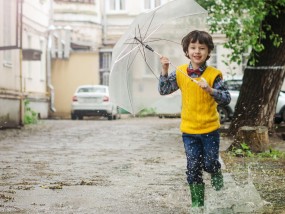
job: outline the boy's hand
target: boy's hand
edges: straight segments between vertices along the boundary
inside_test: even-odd
[[[205,91],[211,94],[213,93],[213,89],[209,86],[206,80],[202,77],[201,78],[201,79],[198,83],[199,86]]]
[[[168,74],[169,65],[170,63],[168,58],[163,56],[161,56],[160,59],[160,61],[162,65],[162,75],[164,76]]]

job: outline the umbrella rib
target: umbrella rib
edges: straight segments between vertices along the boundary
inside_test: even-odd
[[[133,113],[134,111],[134,107],[132,98],[131,94],[130,85],[129,79],[127,77],[126,79],[128,80],[127,83],[127,89],[129,100],[131,107]],[[133,59],[128,58],[127,65],[127,70],[126,74],[128,74],[125,76],[129,76],[130,69],[129,68],[133,63],[140,50],[141,49],[138,49],[133,58]],[[137,45],[136,48],[140,46],[138,45]],[[129,59],[130,60],[132,61],[130,63]],[[135,50],[134,48],[133,50]]]
[[[159,79],[152,68],[151,67],[146,58],[146,54],[145,53],[144,48],[142,45],[142,49],[143,50],[139,49],[142,56],[147,66],[152,73],[156,78],[158,81]]]
[[[131,50],[116,60],[115,62],[117,62],[121,60],[129,54],[134,50],[138,48],[140,45],[140,43],[139,45],[136,41],[136,43],[132,43],[132,44],[136,44],[138,45]],[[145,36],[143,37],[146,37],[146,35],[148,32],[150,28],[150,26],[152,23],[154,18],[155,12],[156,11],[154,11],[151,18],[150,22],[145,33]],[[140,28],[138,25],[138,28],[141,40],[143,39],[141,34],[140,32]],[[157,30],[156,28],[155,32]],[[129,43],[124,43],[127,44]],[[136,33],[135,34],[136,36]]]
[[[156,39],[148,40],[147,43],[150,43],[160,41],[166,41],[171,42],[176,44],[180,44],[179,45],[181,44],[177,42],[169,39],[164,39],[154,38]]]
[[[138,25],[138,29],[140,37],[141,40],[135,39],[138,37],[134,37],[134,40],[139,44],[142,46],[142,51],[139,47],[139,50],[146,64],[148,64],[146,59],[146,55],[143,44],[139,42],[143,39],[142,38],[141,32],[139,27]]]
[[[155,10],[152,14],[152,16],[149,24],[145,33],[144,38],[145,38],[147,34],[150,29],[150,27],[154,19],[154,17],[156,12]],[[142,36],[141,38],[140,36],[141,42],[143,40]]]
[[[118,59],[115,61],[117,62],[121,60],[127,55],[131,53],[132,51],[140,46],[141,45],[137,43],[139,42],[134,42],[136,43],[124,43],[127,44],[136,44],[138,45],[131,50],[122,56]],[[153,21],[155,13],[155,11],[154,11],[151,18],[150,22],[145,33],[145,34],[144,38],[148,32],[150,28],[150,26]],[[138,28],[138,29],[141,41],[143,39],[142,36],[139,25]],[[135,35],[134,37],[136,37]],[[136,33],[135,34],[136,36]]]
[[[169,60],[169,64],[173,66],[175,69],[179,71],[186,76],[192,81],[196,83],[198,83],[198,81],[191,77],[187,74],[186,74],[180,69],[170,61]],[[140,41],[137,39],[141,44],[141,45],[154,53],[160,57],[162,57],[162,55],[151,48],[148,47],[150,46],[146,47],[148,46],[143,43],[145,43],[144,41]],[[156,28],[156,30],[151,33],[153,33],[160,27]],[[147,40],[150,35],[151,37],[151,34],[146,38]]]
[[[127,80],[127,89],[129,100],[131,107],[133,113],[134,111],[133,100],[132,99],[130,89],[130,85],[129,87],[130,83],[130,82],[128,78],[126,78]],[[126,76],[128,76],[130,71],[130,70],[127,69]]]
[[[119,62],[120,61],[132,52],[140,46],[141,45],[137,45],[137,46],[133,48],[133,49],[129,51],[125,54],[116,60],[115,63]]]

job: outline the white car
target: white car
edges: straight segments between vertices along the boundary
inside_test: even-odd
[[[226,79],[225,84],[228,88],[229,92],[231,95],[231,101],[229,105],[225,106],[218,106],[218,110],[220,114],[220,117],[221,123],[225,122],[231,119],[232,118],[239,94],[240,88],[241,88],[242,80],[240,79],[233,79],[231,80],[227,80]],[[285,120],[285,93],[281,91],[279,95],[279,96],[276,108],[275,121],[276,123],[280,123]]]
[[[82,85],[77,88],[74,95],[72,99],[71,114],[71,119],[73,120],[77,119],[82,120],[84,116],[102,116],[106,117],[110,120],[116,119],[120,117],[119,111],[119,107],[109,101],[109,90],[108,86],[100,85]]]

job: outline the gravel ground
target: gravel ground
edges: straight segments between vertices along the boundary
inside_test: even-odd
[[[77,121],[61,120],[51,120],[41,121],[40,124],[27,126],[20,130],[2,130],[0,140],[1,179],[0,184],[0,212],[5,213],[149,213],[187,213],[190,206],[189,193],[185,178],[185,160],[183,147],[179,130],[179,119],[127,118],[122,120],[110,121],[101,119]]]
[[[180,118],[163,119],[155,118],[135,118],[123,117],[122,119],[114,121],[98,118],[93,118],[81,121],[59,120],[44,120],[35,125],[30,125],[20,129],[0,130],[0,160],[1,164],[0,195],[0,213],[86,213],[90,214],[129,213],[161,213],[166,214],[175,213],[190,213],[190,202],[189,191],[185,176],[186,167],[184,150],[179,129]],[[270,165],[273,170],[283,169],[282,174],[268,173],[267,179],[263,179],[267,168],[252,170],[256,188],[268,205],[263,213],[281,213],[284,207],[284,161],[278,165]],[[249,179],[247,167],[240,168],[245,165],[245,159],[231,159],[223,153],[227,173],[236,173],[237,182],[245,181]],[[225,150],[231,141],[222,138],[221,150]],[[262,167],[261,161],[251,165]],[[245,178],[239,175],[247,175]],[[264,162],[265,166],[269,162]],[[277,202],[282,200],[282,204]]]

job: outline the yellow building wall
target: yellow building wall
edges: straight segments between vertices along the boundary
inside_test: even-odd
[[[51,81],[54,88],[54,105],[57,112],[50,112],[50,118],[70,118],[71,105],[72,101],[72,97],[76,89],[79,85],[90,84],[99,84],[100,80],[99,73],[99,53],[72,52],[69,59],[53,59],[52,62]]]

